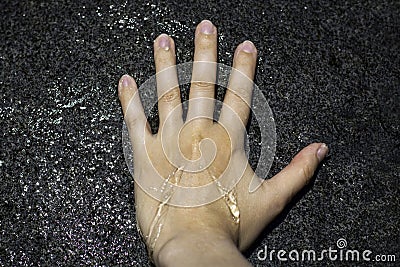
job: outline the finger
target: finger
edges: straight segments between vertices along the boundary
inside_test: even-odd
[[[304,186],[308,184],[319,164],[325,157],[328,152],[328,147],[323,143],[313,143],[300,151],[284,169],[272,178],[263,183],[264,190],[267,191],[266,196],[265,203],[269,203],[268,205],[275,207],[278,214]]]
[[[168,129],[170,127],[176,127],[183,123],[182,117],[182,113],[180,93],[176,68],[175,47],[173,39],[166,34],[162,34],[154,41],[154,54],[156,70],[157,89],[158,99],[158,104],[160,123],[160,128]]]
[[[124,119],[127,125],[130,136],[133,143],[134,148],[138,149],[143,148],[145,139],[146,137],[150,137],[151,135],[150,129],[148,125],[140,99],[136,83],[134,79],[128,75],[123,75],[119,82],[118,89],[118,93],[119,97],[122,107],[124,115]]]
[[[212,118],[214,110],[214,101],[210,101],[210,99],[214,99],[214,87],[216,76],[217,45],[217,29],[209,20],[204,20],[196,27],[194,61],[193,65],[191,87],[190,86],[189,98],[191,101],[189,105],[187,119],[189,120],[201,116]],[[203,102],[200,98],[206,98]]]
[[[244,125],[246,125],[249,116],[253,86],[253,81],[255,70],[257,55],[257,51],[253,43],[249,41],[245,41],[236,48],[233,64],[233,68],[231,73],[227,91],[224,98],[224,104],[221,110],[220,122],[224,124],[228,123],[233,120],[232,116],[238,116]],[[230,112],[226,106],[229,106],[235,113]]]

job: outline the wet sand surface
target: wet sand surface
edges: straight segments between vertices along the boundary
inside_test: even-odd
[[[264,94],[274,114],[277,136],[277,150],[269,177],[285,166],[297,151],[313,141],[327,142],[331,150],[330,155],[315,175],[315,179],[265,231],[246,255],[255,266],[277,266],[282,263],[277,258],[261,260],[256,257],[261,249],[292,250],[314,249],[318,253],[330,247],[338,249],[337,241],[342,238],[347,241],[346,249],[371,250],[373,254],[398,254],[400,213],[399,168],[399,121],[400,67],[399,46],[400,6],[397,1],[354,1],[338,4],[334,1],[294,3],[290,1],[247,1],[237,5],[224,1],[218,3],[202,1],[165,1],[150,3],[139,1],[111,1],[100,5],[89,1],[0,1],[0,266],[148,266],[147,253],[135,227],[133,183],[123,156],[121,136],[123,120],[117,94],[118,78],[126,73],[135,77],[139,85],[153,75],[155,70],[152,55],[153,40],[162,32],[171,35],[177,44],[177,63],[192,61],[194,28],[202,19],[210,19],[219,29],[219,62],[230,65],[236,45],[247,39],[254,41],[259,53],[256,82]],[[255,166],[258,156],[257,145],[261,138],[253,122],[249,129],[252,144],[251,163]],[[308,265],[314,262],[288,261],[289,266]],[[323,266],[335,266],[339,261],[325,260]],[[157,123],[156,114],[150,114],[153,128]],[[187,97],[187,87],[182,89],[183,97]],[[358,262],[366,266],[372,262]]]

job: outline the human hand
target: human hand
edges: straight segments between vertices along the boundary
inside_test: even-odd
[[[160,121],[158,134],[152,135],[147,122],[139,96],[137,85],[132,77],[124,74],[119,83],[119,96],[133,146],[136,212],[139,227],[143,234],[152,258],[158,266],[193,266],[209,264],[213,266],[242,266],[249,263],[237,251],[246,249],[304,185],[308,183],[318,165],[327,153],[328,149],[324,143],[315,143],[308,146],[296,155],[289,165],[272,178],[267,180],[254,192],[250,193],[248,189],[255,174],[248,163],[244,150],[245,127],[250,113],[250,106],[257,55],[256,47],[249,41],[242,42],[236,49],[233,62],[233,69],[218,122],[213,122],[214,102],[214,84],[216,73],[217,47],[217,29],[208,21],[203,21],[197,27],[195,37],[195,51],[187,117],[183,120],[180,93],[175,65],[175,47],[173,39],[163,33],[154,41],[154,54],[157,76],[158,109]],[[198,188],[210,185],[203,193],[197,194],[177,192],[171,185]],[[234,181],[232,185],[227,187],[218,182],[222,176],[230,178]],[[205,197],[216,201],[203,202]],[[165,183],[158,183],[160,176]]]

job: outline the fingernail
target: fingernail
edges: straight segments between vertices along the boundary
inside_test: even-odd
[[[326,144],[324,142],[319,148],[317,151],[317,159],[318,157],[319,161],[321,161],[325,158],[328,152],[328,148]]]
[[[241,50],[247,53],[252,53],[256,52],[256,49],[254,45],[251,41],[250,41],[247,40],[242,43],[242,47]]]
[[[169,36],[165,34],[161,34],[158,39],[158,44],[160,48],[167,50],[169,50],[170,46],[170,41]]]
[[[128,88],[130,84],[129,76],[126,74],[122,77],[121,81],[122,85],[124,88]]]
[[[208,20],[203,20],[200,24],[200,32],[204,34],[210,34],[214,33],[214,27],[212,23]]]

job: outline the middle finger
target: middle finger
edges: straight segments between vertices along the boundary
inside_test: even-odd
[[[204,20],[196,27],[194,61],[193,65],[191,86],[189,96],[190,101],[188,110],[187,121],[198,117],[205,117],[212,118],[214,110],[214,86],[216,78],[217,43],[217,29],[209,20]]]

